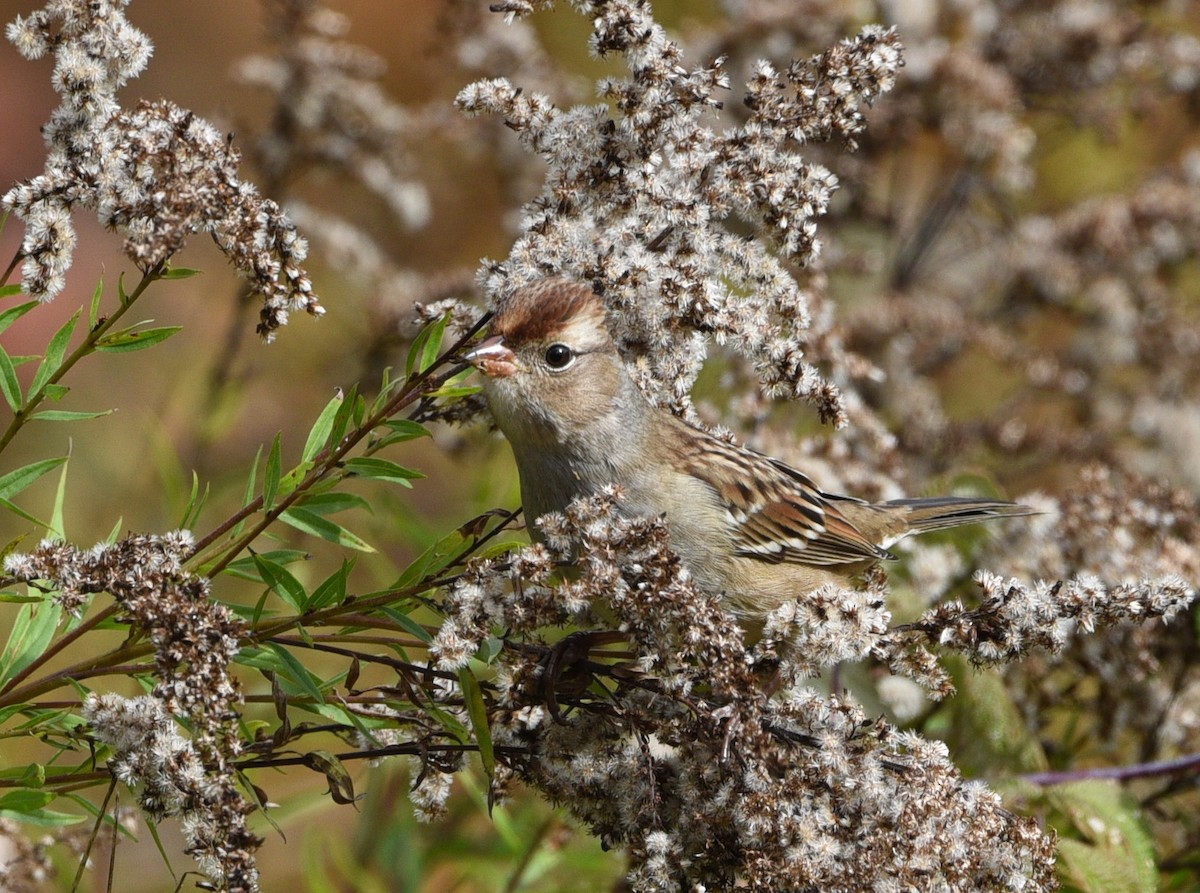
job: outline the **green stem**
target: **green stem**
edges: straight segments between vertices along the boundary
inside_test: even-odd
[[[158,280],[167,263],[162,260],[145,273],[135,289],[127,296],[127,300],[118,307],[107,318],[88,333],[84,340],[62,363],[59,367],[37,391],[29,395],[24,404],[15,414],[8,427],[0,438],[0,452],[8,445],[44,398],[48,388],[58,383],[76,363],[94,351],[95,345],[128,311],[151,283]]]

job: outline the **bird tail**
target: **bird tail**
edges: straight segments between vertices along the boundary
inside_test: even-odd
[[[1037,510],[1028,506],[1008,501],[968,497],[948,497],[908,498],[888,501],[885,506],[908,509],[905,519],[911,531],[917,533],[954,527],[995,518],[1015,517],[1037,514]]]

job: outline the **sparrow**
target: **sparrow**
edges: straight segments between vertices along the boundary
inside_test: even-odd
[[[616,483],[623,496],[618,508],[632,517],[665,516],[671,545],[699,587],[719,596],[727,610],[757,626],[773,609],[828,584],[846,587],[878,561],[896,558],[887,548],[903,536],[996,518],[1033,514],[1028,506],[992,499],[945,497],[900,499],[877,503],[824,492],[805,474],[778,460],[689,425],[669,411],[651,404],[629,373],[608,330],[604,303],[587,285],[568,279],[547,277],[519,289],[498,305],[487,337],[464,357],[484,375],[483,389],[493,417],[512,448],[520,478],[521,495],[533,538],[540,538],[535,520],[549,512],[561,512],[574,500]]]

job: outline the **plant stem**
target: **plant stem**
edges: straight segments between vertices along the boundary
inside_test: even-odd
[[[128,311],[151,283],[158,279],[166,265],[166,261],[161,261],[148,270],[124,303],[120,304],[104,321],[88,332],[84,340],[62,363],[39,389],[28,396],[24,404],[14,415],[8,427],[0,438],[0,452],[5,448],[28,419],[34,409],[42,402],[49,387],[59,382],[77,362],[94,351],[96,342],[108,332]]]

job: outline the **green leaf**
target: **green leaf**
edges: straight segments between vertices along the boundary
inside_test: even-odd
[[[460,398],[478,393],[483,389],[479,386],[473,385],[472,386],[454,385],[448,383],[428,394],[429,397],[443,399],[455,399]]]
[[[13,811],[0,809],[0,819],[9,819],[40,827],[55,828],[71,825],[85,820],[84,816],[75,815],[42,809],[21,813]]]
[[[280,520],[301,531],[342,546],[373,554],[376,550],[359,537],[332,521],[304,508],[292,508],[281,513]]]
[[[201,274],[201,270],[179,267],[173,267],[167,266],[157,278],[161,280],[177,280],[189,278]]]
[[[495,771],[495,758],[488,720],[487,712],[479,682],[469,668],[465,667],[459,670],[459,681],[463,692],[465,705],[474,731],[484,771],[489,779],[493,778]]]
[[[418,335],[409,351],[406,361],[406,377],[410,377],[415,373],[424,372],[431,366],[438,355],[441,341],[450,317],[448,313],[440,319],[427,325]]]
[[[0,314],[0,333],[6,331],[15,321],[41,303],[37,301],[30,301],[13,307]]]
[[[192,529],[198,520],[199,516],[205,505],[210,492],[210,486],[206,482],[203,493],[199,493],[199,481],[197,473],[193,470],[192,475],[192,485],[188,503],[182,520],[179,527],[183,529]]]
[[[24,789],[12,791],[0,797],[0,810],[7,810],[22,813],[42,808],[55,799],[55,794],[49,791]]]
[[[353,385],[339,405],[328,440],[329,444],[336,446],[340,444],[348,429],[352,420],[356,415],[360,415],[364,402],[357,392],[357,385]]]
[[[1157,890],[1157,886],[1147,887],[1139,885],[1136,871],[1125,854],[1109,849],[1093,846],[1074,839],[1062,839],[1058,841],[1059,874],[1082,893],[1134,893],[1141,890],[1150,893]]]
[[[96,349],[103,352],[111,353],[130,352],[144,349],[164,341],[182,330],[183,326],[171,326],[135,331],[136,326],[103,336],[96,343]]]
[[[88,328],[89,332],[95,329],[99,320],[99,311],[100,303],[103,291],[103,276],[98,281],[90,302]]]
[[[19,294],[22,292],[22,287],[19,283],[2,286],[0,286],[0,298],[4,298]],[[4,216],[4,219],[7,219],[7,211]]]
[[[40,519],[27,512],[7,499],[0,498],[0,508],[12,513],[32,523],[37,527],[44,528],[48,528],[48,524]]]
[[[360,508],[370,511],[370,505],[364,498],[356,494],[336,491],[322,493],[305,493],[295,501],[297,506],[302,506],[320,515],[324,516],[356,508]]]
[[[1089,780],[1053,786],[1046,793],[1048,801],[1067,815],[1078,832],[1091,841],[1091,847],[1079,841],[1060,840],[1064,868],[1078,885],[1089,893],[1105,893],[1109,891],[1129,891],[1133,893],[1151,893],[1157,889],[1158,880],[1153,839],[1141,819],[1136,801],[1114,781]]]
[[[230,563],[225,572],[246,580],[259,583],[268,583],[259,572],[253,556],[249,556]],[[300,561],[308,560],[312,555],[304,550],[280,549],[258,554],[260,558],[264,558],[275,564],[283,566]]]
[[[454,557],[460,553],[466,541],[461,533],[455,530],[432,545],[403,571],[398,579],[388,588],[397,589],[405,589],[415,585],[445,568]]]
[[[389,607],[384,607],[382,612],[403,629],[419,640],[429,644],[433,641],[433,637],[428,630],[408,615],[399,610]]]
[[[313,591],[308,599],[306,607],[308,611],[318,610],[328,605],[339,605],[345,600],[347,594],[348,576],[355,563],[353,560],[343,560],[341,567],[319,584]]]
[[[37,412],[30,416],[31,420],[62,422],[87,420],[114,414],[115,408],[110,410],[92,412],[76,411],[48,410]]]
[[[273,506],[280,483],[281,471],[281,433],[276,433],[268,456],[264,475],[263,506],[264,510],[268,510]]]
[[[3,652],[0,652],[0,688],[42,654],[52,639],[60,618],[62,610],[60,605],[45,597],[40,604],[26,604],[19,610]]]
[[[375,449],[381,449],[392,444],[422,437],[432,436],[430,431],[424,426],[414,421],[406,419],[398,419],[384,422],[382,426],[388,429],[388,433],[380,437],[373,445]]]
[[[23,396],[13,361],[1,345],[0,347],[0,390],[13,413],[17,413],[21,408],[23,401]]]
[[[282,665],[276,671],[317,703],[324,703],[324,696],[317,684],[316,679],[286,647],[273,642],[267,642],[267,647],[275,653]]]
[[[324,407],[310,431],[302,453],[302,462],[309,462],[328,444],[336,416],[344,401],[342,392],[339,388],[337,393]]]
[[[70,391],[70,387],[55,383],[56,384],[47,384],[44,389],[44,396],[56,402],[58,401]]]
[[[0,499],[6,499],[20,492],[37,479],[67,461],[67,456],[52,459],[40,460],[8,473],[0,477]]]
[[[410,480],[419,479],[426,477],[423,473],[412,469],[405,468],[389,460],[373,457],[357,457],[346,461],[345,466],[349,472],[360,477],[387,481],[400,484],[411,488]]]
[[[70,340],[82,312],[81,307],[70,318],[55,334],[50,340],[44,358],[37,371],[29,390],[29,394],[37,394],[61,366]]]
[[[64,462],[56,490],[49,529],[50,535],[66,541],[64,505],[66,485],[69,462]]]
[[[283,567],[262,556],[256,554],[251,556],[260,575],[265,583],[298,614],[304,613],[308,595],[299,580]]]

